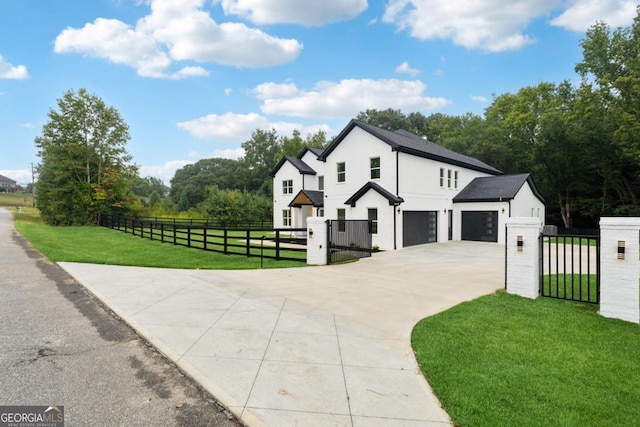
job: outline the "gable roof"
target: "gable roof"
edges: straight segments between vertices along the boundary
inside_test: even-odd
[[[312,147],[305,146],[305,148],[296,156],[300,159],[308,152],[310,151],[312,153],[317,157],[321,156],[324,150],[320,148]]]
[[[10,182],[15,184],[16,182],[16,181],[2,175],[0,175],[0,182]]]
[[[355,207],[358,200],[365,194],[370,190],[374,190],[384,197],[389,201],[389,205],[394,206],[401,204],[404,200],[403,198],[399,197],[388,191],[378,184],[374,182],[368,182],[362,187],[347,200],[345,204]]]
[[[544,199],[538,191],[530,175],[531,174],[516,174],[512,175],[506,175],[476,178],[472,181],[453,198],[453,203],[470,202],[483,202],[506,201],[514,199],[517,194],[525,183],[528,183],[534,195],[541,201],[545,203]]]
[[[315,207],[324,207],[324,191],[308,190],[301,190],[293,199],[289,205],[289,207],[299,207],[307,205],[311,205]]]
[[[393,132],[356,120],[351,120],[349,123],[319,157],[319,160],[325,161],[330,154],[356,126],[376,137],[391,146],[392,151],[397,151],[445,163],[495,175],[499,175],[503,173],[495,168],[477,159],[457,153],[411,133],[405,130],[401,130]]]
[[[283,166],[285,162],[289,161],[301,174],[316,175],[316,171],[299,158],[290,156],[284,156],[272,171],[269,175],[274,178],[279,169]]]

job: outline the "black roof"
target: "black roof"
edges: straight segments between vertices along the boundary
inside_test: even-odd
[[[11,182],[16,183],[16,181],[2,175],[0,175],[0,181],[3,182]]]
[[[312,203],[314,207],[324,207],[324,191],[308,190],[301,190],[292,200],[292,202],[288,205],[291,207],[300,207],[302,204],[295,204],[294,201],[303,193]]]
[[[388,200],[390,206],[398,205],[405,201],[401,197],[397,196],[392,193],[388,191],[378,184],[374,182],[368,182],[362,187],[347,200],[345,204],[355,207],[358,200],[371,189],[377,192]]]
[[[538,191],[530,175],[531,174],[515,174],[513,175],[506,175],[476,178],[472,181],[453,198],[453,203],[470,202],[484,202],[507,201],[512,200],[527,181],[531,189],[535,196],[544,203],[545,201]]]
[[[393,132],[356,120],[351,120],[343,130],[323,152],[319,157],[319,160],[325,161],[329,155],[354,127],[359,127],[369,133],[390,145],[393,151],[397,151],[462,167],[495,175],[499,175],[503,173],[495,168],[477,159],[457,153],[411,133],[405,130],[400,130]]]
[[[324,150],[320,148],[313,147],[309,147],[307,146],[299,153],[297,157],[301,159],[306,153],[306,152],[310,151],[311,152],[317,157],[321,156]]]
[[[290,156],[284,156],[272,171],[269,175],[274,178],[277,172],[284,164],[287,161],[292,162],[293,166],[297,168],[300,173],[301,174],[316,175],[316,171],[299,158]]]

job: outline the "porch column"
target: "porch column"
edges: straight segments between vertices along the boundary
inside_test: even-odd
[[[326,219],[323,217],[307,217],[307,264],[314,265],[326,265],[327,261],[327,228]]]
[[[601,218],[600,223],[601,236],[600,249],[600,312],[602,316],[624,320],[640,324],[640,294],[639,289],[640,267],[639,255],[640,237],[640,218]]]
[[[506,289],[508,293],[514,294],[533,299],[537,298],[539,294],[540,266],[539,267],[540,242],[539,238],[541,227],[539,218],[524,218],[513,217],[506,220]]]

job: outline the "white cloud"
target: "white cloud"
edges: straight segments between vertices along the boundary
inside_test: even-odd
[[[412,37],[423,40],[450,39],[456,44],[471,49],[479,49],[489,52],[497,52],[518,49],[535,41],[530,36],[522,34],[522,30],[534,19],[545,15],[559,4],[561,0],[486,0],[482,1],[472,0],[390,0],[387,5],[383,17],[384,22],[395,24],[400,30],[408,29]]]
[[[229,112],[222,115],[212,114],[196,119],[189,121],[177,123],[177,127],[188,132],[194,137],[200,139],[215,140],[221,142],[243,142],[250,139],[252,132],[258,129],[266,130],[275,129],[279,135],[290,135],[295,128],[303,135],[321,130],[328,132],[331,130],[328,125],[316,125],[308,126],[297,123],[283,122],[271,122],[265,117],[256,113],[244,114],[237,114]]]
[[[204,0],[149,0],[152,12],[141,19],[133,26],[118,20],[99,18],[79,29],[67,28],[59,34],[55,41],[54,51],[58,53],[80,53],[91,57],[104,58],[112,62],[133,67],[140,76],[148,77],[178,79],[196,76],[205,76],[209,73],[201,66],[186,66],[175,72],[167,71],[179,61],[209,62],[232,66],[252,68],[272,66],[295,60],[302,49],[302,44],[292,39],[281,39],[238,23],[216,23],[203,8]]]
[[[628,26],[633,22],[638,4],[638,0],[573,0],[569,8],[560,15],[551,21],[552,25],[562,27],[574,31],[583,32],[599,21],[604,21],[612,28]]]
[[[139,171],[139,175],[142,177],[152,176],[160,179],[168,186],[176,171],[181,168],[188,164],[192,164],[192,161],[182,160],[167,161],[164,165],[154,166],[140,166]]]
[[[442,68],[437,68],[433,73],[434,76],[441,77],[445,75],[444,70],[440,69]]]
[[[0,55],[0,79],[25,79],[29,78],[29,74],[26,66],[22,65],[15,66],[8,62],[3,59],[2,55]]]
[[[227,96],[229,96],[233,91],[233,89],[231,88],[227,88],[224,90],[224,94]]]
[[[470,99],[476,102],[483,103],[489,102],[487,98],[483,96],[472,95],[471,94]]]
[[[422,81],[407,81],[395,79],[384,80],[354,79],[348,79],[337,83],[325,81],[317,83],[313,90],[307,91],[299,89],[292,83],[277,84],[273,83],[266,83],[258,86],[254,90],[258,99],[264,100],[261,106],[262,113],[286,116],[318,118],[348,118],[353,117],[359,112],[368,109],[383,109],[390,108],[415,111],[438,109],[450,104],[449,100],[442,98],[424,97],[426,86]]]
[[[408,62],[405,61],[397,67],[396,67],[395,71],[396,73],[400,73],[407,74],[413,77],[416,77],[421,71],[417,69],[411,67]]]
[[[214,150],[210,157],[217,158],[223,158],[236,160],[244,156],[245,152],[243,148],[236,148],[234,149]]]
[[[35,128],[35,125],[32,123],[26,122],[28,123],[25,123],[19,124],[19,126],[24,128],[31,129]]]
[[[321,26],[328,23],[337,22],[352,19],[367,9],[367,0],[238,0],[220,0],[225,13],[239,16],[257,24],[274,24],[283,23],[298,24],[306,26]]]

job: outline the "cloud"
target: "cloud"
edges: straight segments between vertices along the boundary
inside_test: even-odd
[[[488,100],[486,97],[482,96],[471,95],[470,98],[472,100],[475,102],[484,103],[488,102]]]
[[[434,76],[441,77],[445,75],[444,70],[440,69],[442,68],[437,68],[433,73]]]
[[[189,121],[177,123],[178,128],[186,131],[196,138],[200,139],[215,140],[221,142],[243,142],[250,139],[252,132],[258,129],[266,130],[275,129],[281,135],[291,135],[294,129],[299,130],[302,135],[323,130],[328,133],[331,130],[328,125],[316,125],[308,126],[297,123],[283,122],[271,122],[265,117],[256,113],[242,114],[237,114],[229,112],[222,115],[212,114],[196,119]]]
[[[383,17],[384,22],[395,24],[399,30],[409,30],[411,36],[421,40],[450,39],[455,44],[471,49],[478,49],[489,52],[516,50],[536,41],[522,32],[529,22],[538,17],[545,15],[559,4],[560,0],[486,0],[482,1],[472,0],[390,0],[387,5]]]
[[[163,165],[155,166],[140,166],[139,171],[139,175],[142,177],[152,176],[161,179],[165,185],[169,185],[171,180],[175,174],[177,170],[185,166],[194,162],[186,160],[173,160],[167,162]]]
[[[245,153],[244,149],[240,148],[236,148],[234,149],[214,150],[210,157],[232,159],[236,160],[242,157],[246,154]]]
[[[612,28],[627,26],[631,24],[637,13],[636,10],[638,4],[637,0],[573,0],[570,7],[557,17],[551,21],[552,25],[558,26],[572,31],[583,32],[599,21],[604,21]]]
[[[343,21],[354,18],[367,9],[367,0],[308,0],[304,1],[298,0],[221,0],[222,7],[225,13],[236,15],[260,25],[285,23],[309,26],[321,26],[328,23]]]
[[[0,79],[29,79],[29,74],[26,66],[22,65],[15,66],[10,63],[5,61],[1,54],[0,57]]]
[[[261,107],[262,113],[286,116],[317,118],[345,118],[354,117],[359,112],[368,109],[385,109],[390,108],[415,111],[438,109],[450,104],[450,100],[443,98],[424,97],[426,86],[422,81],[408,81],[393,79],[386,80],[348,79],[337,83],[325,81],[317,83],[313,89],[309,91],[300,89],[291,82],[281,84],[267,83],[260,85],[253,90],[257,98],[263,100]]]
[[[397,67],[396,66],[395,72],[398,73],[408,74],[413,77],[416,77],[421,71],[417,69],[410,67],[410,65],[405,61]]]
[[[151,13],[137,21],[134,26],[115,19],[99,18],[79,29],[68,27],[56,37],[54,49],[55,53],[78,53],[93,57],[106,59],[114,63],[126,65],[136,69],[138,75],[145,77],[179,79],[210,74],[201,66],[186,66],[175,72],[167,71],[179,61],[194,61],[200,63],[215,63],[237,67],[256,68],[282,64],[296,59],[302,49],[302,44],[295,40],[277,38],[239,23],[216,23],[207,11],[202,9],[204,0],[150,0]]]

